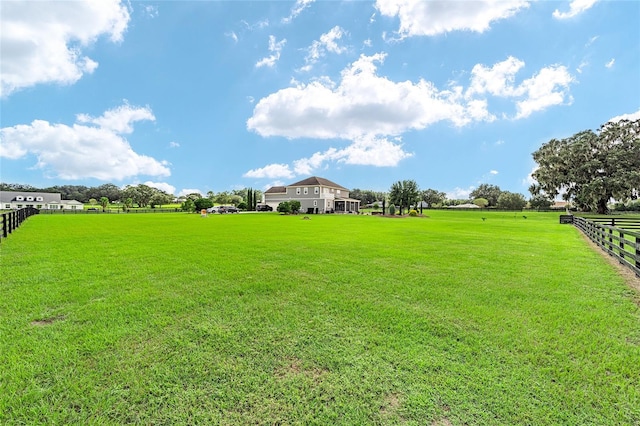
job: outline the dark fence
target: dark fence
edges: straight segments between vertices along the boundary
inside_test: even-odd
[[[577,216],[573,218],[573,224],[605,251],[610,255],[617,259],[620,263],[632,269],[639,278],[640,276],[640,218],[582,217]]]
[[[65,209],[60,209],[54,210],[44,209],[40,210],[41,214],[110,214],[125,214],[148,213],[171,213],[182,212],[181,208],[169,208],[163,209],[157,208],[159,209],[130,209],[125,211],[121,209],[107,209],[103,212],[102,209],[91,210],[87,209],[79,209],[75,210]]]
[[[0,239],[5,238],[22,224],[27,218],[31,216],[40,213],[38,209],[31,207],[26,207],[15,211],[7,212],[1,214],[2,220],[2,226],[0,235]]]

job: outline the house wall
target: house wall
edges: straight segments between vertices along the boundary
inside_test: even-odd
[[[264,193],[264,203],[270,205],[275,211],[280,203],[284,201],[298,200],[301,204],[300,213],[306,213],[310,208],[319,213],[324,213],[335,209],[335,198],[349,198],[349,190],[339,189],[320,185],[313,185],[311,186],[288,186],[285,193]],[[316,194],[316,187],[318,191]],[[305,195],[305,189],[307,190]]]

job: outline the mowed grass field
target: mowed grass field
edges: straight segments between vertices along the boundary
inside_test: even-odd
[[[593,250],[573,226],[558,224],[558,213],[428,211],[425,218],[385,218],[374,216],[280,216],[276,214],[215,215],[203,218],[195,214],[101,215],[35,215],[0,245],[0,424],[173,424],[503,425],[640,425],[640,298],[597,251]]]

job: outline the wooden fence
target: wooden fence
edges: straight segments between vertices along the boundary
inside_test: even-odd
[[[1,226],[0,239],[5,238],[22,224],[27,218],[31,216],[39,213],[39,210],[32,207],[29,207],[9,212],[5,212],[1,214],[2,220]]]
[[[573,224],[605,251],[610,255],[617,259],[620,263],[632,269],[639,278],[640,276],[640,220],[631,218],[593,217],[581,217],[575,216],[573,219]]]
[[[70,215],[79,214],[124,214],[147,213],[171,213],[182,212],[181,208],[167,208],[163,209],[159,208],[155,209],[142,209],[136,208],[125,211],[121,209],[107,209],[103,212],[101,208],[93,210],[85,209],[67,210],[69,209],[58,209],[54,210],[44,209],[40,210],[40,214],[72,214]]]

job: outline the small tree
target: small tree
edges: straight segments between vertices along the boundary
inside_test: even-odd
[[[126,211],[132,208],[133,204],[133,199],[129,197],[123,201],[123,210]]]
[[[280,203],[276,209],[278,211],[281,213],[287,214],[291,213],[291,205],[288,201],[284,201]]]
[[[300,201],[294,200],[293,200],[289,202],[291,210],[292,213],[296,214],[300,211],[301,205]]]
[[[291,206],[289,202],[287,201],[286,201],[279,203],[279,205],[277,207],[277,211],[281,213],[288,214],[291,212]]]
[[[552,201],[546,196],[542,194],[538,194],[536,195],[535,195],[529,200],[530,208],[538,210],[543,209],[548,209],[552,206]]]
[[[380,207],[379,206],[377,202],[376,201],[373,205],[373,207],[374,211],[380,210],[379,209]]]
[[[390,204],[389,207],[389,215],[395,215],[395,211],[396,209],[394,204]]]
[[[197,212],[198,211],[205,209],[205,210],[209,208],[213,207],[213,202],[211,199],[207,198],[200,198],[194,201],[194,208]]]
[[[194,201],[189,198],[187,198],[181,205],[181,209],[184,211],[188,212],[192,212],[195,211],[195,206]]]
[[[98,202],[95,198],[91,198],[89,201],[89,202],[91,205],[95,205],[99,203]]]
[[[103,197],[100,198],[100,204],[102,207],[103,213],[106,209],[106,208],[109,204],[109,200],[108,198],[103,196]]]
[[[477,205],[479,207],[483,208],[488,206],[489,202],[486,198],[477,198],[473,200],[473,204]]]
[[[518,193],[514,193],[507,191],[503,191],[498,198],[497,205],[498,209],[513,210],[521,210],[526,206],[526,201],[523,195]]]

